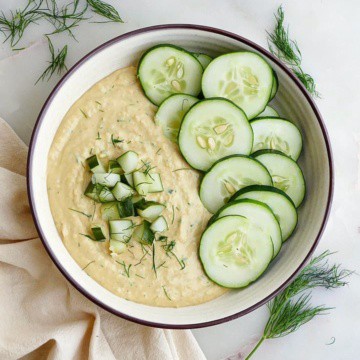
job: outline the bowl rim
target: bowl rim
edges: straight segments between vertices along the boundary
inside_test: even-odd
[[[69,282],[83,295],[95,304],[109,312],[124,319],[143,325],[160,328],[169,329],[192,329],[206,327],[220,324],[243,316],[253,311],[268,302],[286,287],[296,276],[306,264],[318,245],[329,217],[333,198],[334,186],[334,172],[333,157],[328,133],[323,119],[314,101],[309,93],[297,77],[284,64],[268,51],[254,42],[232,32],[213,27],[193,24],[166,24],[146,27],[125,33],[114,38],[100,45],[91,51],[74,64],[64,76],[59,81],[49,95],[42,107],[34,126],[30,141],[27,162],[27,192],[31,211],[38,234],[49,256],[58,269]],[[277,288],[269,295],[255,304],[246,309],[232,315],[210,321],[192,324],[183,324],[179,325],[173,324],[158,323],[144,320],[121,312],[106,305],[102,301],[86,290],[66,271],[65,267],[59,262],[49,246],[44,232],[38,220],[39,216],[36,211],[34,202],[33,187],[31,182],[32,174],[33,153],[39,131],[40,126],[44,120],[43,115],[54,97],[60,90],[63,84],[80,66],[91,58],[96,54],[109,46],[122,40],[146,33],[173,29],[203,31],[222,35],[234,39],[251,47],[275,63],[292,79],[295,84],[305,97],[315,115],[320,126],[326,147],[329,169],[329,185],[327,202],[325,212],[320,229],[311,248],[306,256],[299,266],[293,272],[282,285]]]

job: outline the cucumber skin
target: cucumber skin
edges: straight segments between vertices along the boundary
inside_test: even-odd
[[[270,97],[269,101],[273,100],[277,93],[279,86],[279,82],[277,74],[273,69],[273,77],[274,77],[272,89],[275,83],[276,85],[276,89],[274,93],[271,91]]]
[[[304,195],[302,200],[300,204],[297,206],[294,205],[296,209],[299,209],[305,201],[307,196],[307,190],[305,178],[304,174],[301,168],[297,163],[297,162],[290,157],[280,151],[276,150],[269,150],[263,149],[265,150],[259,150],[252,154],[251,153],[251,157],[255,157],[264,154],[275,154],[283,156],[287,158],[296,164],[299,168],[303,178],[304,182]],[[294,204],[292,200],[290,199],[292,202]]]
[[[239,53],[250,53],[258,55],[268,66],[271,70],[271,71],[275,73],[274,71],[264,58],[262,56],[251,51],[236,51],[238,52],[226,53],[221,55],[213,59],[213,61],[222,56],[225,56],[230,54]],[[270,101],[272,100],[271,95],[271,90],[270,90],[268,99],[263,109],[255,116],[250,119],[248,119],[249,121],[252,119],[256,118],[257,115],[261,114],[261,112],[263,112]],[[204,78],[205,73],[208,69],[208,67],[204,70],[203,75],[202,79],[203,78]],[[201,84],[201,88],[203,88],[203,81]],[[274,81],[274,75],[273,77],[273,83]],[[204,97],[206,98],[205,94]],[[203,91],[202,92],[203,94]]]
[[[202,259],[200,255],[200,246],[198,248],[198,258],[199,258],[205,274],[208,278],[210,280],[214,283],[223,288],[230,289],[243,289],[249,286],[253,283],[255,282],[265,273],[272,262],[272,259],[264,270],[257,278],[250,282],[246,285],[242,287],[226,287],[210,278],[207,274]],[[215,222],[220,220],[224,218],[221,218],[213,222],[209,227],[214,225]],[[203,235],[202,235],[200,239],[200,245],[201,243],[202,239]],[[230,216],[235,216],[233,215],[227,215]],[[228,216],[223,217],[225,218],[226,217]],[[205,229],[206,230],[208,227]]]
[[[142,89],[144,94],[149,101],[154,105],[159,107],[161,103],[159,104],[154,103],[147,95],[141,81],[141,78],[139,73],[140,71],[141,64],[147,54],[151,51],[157,48],[162,47],[171,47],[178,50],[190,55],[191,56],[198,62],[202,70],[203,74],[204,70],[201,64],[197,58],[190,52],[178,46],[170,44],[158,44],[146,50],[142,55],[138,63],[137,72],[137,77],[139,80]],[[201,85],[200,87],[200,92],[195,97],[200,94],[201,90]],[[165,101],[166,99],[162,100]],[[195,95],[190,95],[193,96]]]

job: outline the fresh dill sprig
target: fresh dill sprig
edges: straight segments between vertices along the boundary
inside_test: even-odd
[[[79,4],[79,0],[74,0],[65,5],[58,7],[56,0],[46,0],[46,7],[42,9],[37,10],[37,13],[47,20],[55,29],[52,33],[48,34],[49,35],[65,32],[66,31],[75,41],[76,39],[72,31],[74,28],[78,26],[81,21],[88,20],[84,15],[88,7],[87,2],[84,7],[80,8]]]
[[[301,66],[302,60],[302,54],[295,40],[290,39],[289,34],[289,29],[284,27],[284,12],[282,6],[280,6],[275,14],[276,24],[272,33],[268,32],[268,46],[271,53],[276,56],[290,68],[303,84],[312,96],[319,98],[320,94],[316,89],[316,85],[313,77],[309,74],[304,72]]]
[[[35,84],[37,83],[41,80],[46,80],[46,77],[48,81],[55,72],[59,75],[60,75],[65,71],[67,71],[67,67],[65,63],[65,62],[67,55],[67,45],[65,45],[55,56],[55,52],[54,47],[49,37],[47,37],[48,41],[49,50],[51,55],[51,60],[49,61],[49,65],[38,79]]]
[[[116,22],[123,23],[123,21],[120,16],[117,10],[111,5],[103,1],[99,0],[87,0],[87,4],[89,5],[93,12],[109,20],[107,21],[103,21],[100,23],[109,22]]]
[[[316,316],[328,314],[328,311],[332,309],[323,305],[314,306],[310,303],[311,299],[311,290],[317,287],[322,287],[328,289],[334,289],[347,285],[346,279],[354,272],[341,268],[339,264],[330,265],[328,262],[328,257],[333,254],[329,251],[326,251],[311,260],[307,266],[306,265],[299,275],[285,290],[274,298],[268,305],[270,315],[261,338],[255,347],[245,359],[248,360],[255,352],[264,340],[282,337],[287,335],[295,331],[300,327],[311,320]]]
[[[14,11],[11,10],[9,16],[6,16],[2,10],[0,16],[0,32],[4,34],[5,38],[5,42],[10,39],[10,44],[12,48],[16,46],[21,39],[27,27],[31,24],[35,23],[43,16],[36,11],[41,7],[43,0],[41,0],[38,2],[34,0],[28,0],[28,2],[24,9],[17,9]]]

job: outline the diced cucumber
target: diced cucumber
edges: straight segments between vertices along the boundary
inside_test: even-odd
[[[271,186],[256,185],[252,185],[239,190],[230,200],[231,201],[242,199],[253,199],[267,204],[271,209],[279,222],[282,234],[282,240],[285,241],[290,237],[297,225],[298,217],[296,208],[289,196],[284,193],[283,191]]]
[[[101,242],[105,241],[106,238],[103,232],[101,227],[99,226],[94,226],[90,228],[92,229],[91,230],[94,238],[93,240]]]
[[[98,184],[110,187],[116,186],[115,185],[119,180],[120,182],[120,176],[119,174],[109,173],[94,173],[92,177],[92,181],[94,184]]]
[[[161,192],[164,190],[160,174],[156,173],[147,174],[149,175],[147,176],[150,177],[151,184],[148,185],[148,193],[156,193]]]
[[[252,148],[253,138],[252,129],[244,112],[232,102],[226,99],[214,98],[201,101],[192,106],[185,116],[181,124],[178,141],[181,152],[189,164],[193,167],[200,170],[206,171],[218,160],[228,155],[237,154],[250,154]]]
[[[121,182],[117,182],[113,189],[112,188],[112,193],[116,200],[121,201],[135,194],[135,190],[128,185],[127,185]]]
[[[274,187],[284,191],[292,200],[297,208],[302,202],[305,195],[305,182],[303,174],[299,166],[294,160],[280,152],[275,150],[260,150],[253,155],[255,159],[259,161],[267,168],[271,175]]]
[[[149,175],[139,171],[135,171],[133,174],[133,177],[134,187],[139,194],[144,196],[148,194],[149,190],[149,185],[153,184],[152,183],[151,178],[148,176]]]
[[[189,109],[194,104],[199,101],[197,98],[190,95],[184,94],[174,94],[166,99],[161,103],[155,116],[155,120],[156,124],[160,126],[165,136],[174,142],[177,142],[178,134],[180,125],[183,118],[185,114]]]
[[[128,185],[133,188],[134,188],[133,175],[132,173],[128,174],[122,174],[121,177],[121,182],[122,182]]]
[[[118,202],[110,202],[112,203],[103,204],[101,207],[101,212],[103,220],[107,220],[105,221],[120,219],[119,211],[118,206]]]
[[[135,208],[136,208],[136,206],[145,202],[144,196],[143,198],[141,195],[134,195],[131,199],[133,203]]]
[[[108,172],[111,173],[119,174],[123,174],[123,171],[119,164],[116,160],[110,160],[108,164]]]
[[[252,152],[253,153],[259,150],[267,149],[274,150],[278,150],[296,161],[300,155],[302,148],[302,137],[300,131],[294,124],[287,120],[278,118],[273,118],[268,118],[256,119],[250,122],[254,133],[254,140]]]
[[[150,229],[151,225],[149,221],[144,220],[140,225],[136,227],[133,233],[133,237],[139,242],[146,245],[150,245],[154,242],[155,236],[152,230]]]
[[[273,69],[273,82],[271,91],[270,100],[272,100],[275,96],[277,92],[279,85],[278,77],[275,71]]]
[[[132,216],[136,215],[135,214],[134,205],[130,197],[128,197],[123,200],[119,202],[118,203],[118,210],[120,218],[124,218]]]
[[[165,205],[152,201],[147,201],[137,206],[137,213],[144,219],[150,222],[152,222],[157,219],[165,208]]]
[[[99,195],[99,201],[103,203],[105,203],[115,201],[115,198],[112,192],[105,186],[99,185],[102,187],[100,192]]]
[[[150,228],[154,233],[157,232],[163,232],[167,230],[168,230],[168,225],[165,218],[163,216],[159,216],[151,225]]]
[[[249,119],[254,118],[264,110],[270,98],[274,78],[272,69],[264,59],[256,53],[243,51],[225,54],[214,59],[208,66],[204,72],[202,80],[202,90],[205,98],[216,97],[221,97],[226,98],[232,101],[242,109],[243,109]]]
[[[273,258],[279,253],[282,245],[282,238],[281,229],[278,221],[275,216],[270,207],[263,203],[255,200],[245,199],[230,202],[222,207],[215,216],[215,219],[230,215],[238,215],[243,216],[261,229],[265,233],[270,237],[273,243],[274,251]]]
[[[84,193],[86,196],[97,202],[100,202],[99,197],[99,195],[101,191],[103,188],[103,186],[99,184],[94,184],[91,182],[90,182],[87,187]]]
[[[117,161],[126,174],[131,173],[137,169],[138,165],[139,158],[137,153],[133,151],[127,151],[127,152],[123,154],[119,157],[118,156]]]
[[[86,161],[92,173],[105,173],[105,170],[103,166],[99,160],[96,154],[86,159]]]
[[[208,55],[201,53],[193,53],[193,54],[201,64],[204,70],[206,69],[206,68],[210,63],[213,59]]]
[[[110,251],[114,254],[121,254],[125,252],[127,248],[126,244],[124,242],[111,239],[110,240],[110,248],[109,246]]]
[[[248,156],[237,155],[233,155],[224,158],[215,163],[205,175],[200,186],[200,198],[204,206],[209,212],[214,213],[229,200],[230,197],[239,189],[243,187],[255,184],[272,185],[271,176],[265,167],[258,161]]]
[[[120,219],[122,220],[113,220],[109,221],[110,233],[110,239],[120,241],[127,243],[131,238],[133,232],[134,226],[132,221],[130,220],[126,220]]]
[[[273,244],[269,235],[264,232],[257,226],[247,219],[241,216],[226,216],[217,220],[206,229],[201,238],[199,253],[200,258],[207,276],[216,283],[224,287],[233,288],[241,288],[246,286],[255,281],[265,271],[273,257]]]
[[[158,105],[172,94],[181,93],[197,96],[201,90],[201,79],[203,71],[202,65],[192,54],[181,48],[171,45],[164,44],[155,46],[146,51],[139,61],[138,72],[138,78],[146,96],[156,105]]]
[[[264,111],[259,114],[256,119],[266,117],[279,117],[279,115],[277,111],[269,105],[265,107]]]

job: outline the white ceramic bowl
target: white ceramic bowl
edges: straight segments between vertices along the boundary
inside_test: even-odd
[[[162,25],[138,30],[120,36],[102,45],[87,55],[74,66],[57,85],[50,95],[42,109],[34,130],[29,151],[28,168],[28,191],[31,206],[39,234],[51,258],[67,279],[82,293],[98,305],[121,317],[148,325],[171,328],[192,328],[212,325],[233,319],[250,312],[271,299],[288,284],[305,264],[314,250],[321,236],[329,213],[333,190],[333,175],[331,151],[325,127],[318,109],[305,89],[292,73],[268,52],[252,42],[237,35],[217,29],[191,25]],[[291,239],[285,243],[280,254],[261,278],[244,290],[232,291],[212,301],[200,305],[176,309],[170,308],[151,307],[124,300],[111,293],[89,277],[77,264],[66,250],[56,229],[49,206],[46,182],[47,156],[55,134],[65,114],[75,101],[88,89],[98,81],[118,69],[136,63],[143,51],[159,43],[169,43],[181,46],[195,52],[203,52],[213,56],[228,52],[240,50],[249,50],[257,52],[264,56],[278,74],[280,85],[274,104],[283,116],[292,120],[299,126],[303,134],[304,146],[300,161],[307,182],[307,196],[300,210],[298,227]]]

